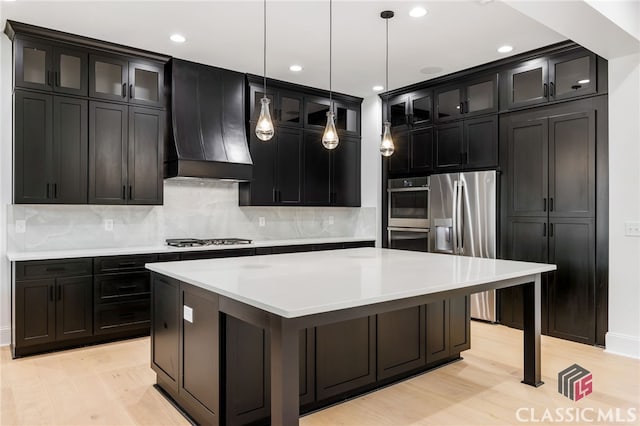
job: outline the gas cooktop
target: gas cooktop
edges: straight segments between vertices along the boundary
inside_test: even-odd
[[[185,238],[180,239],[167,239],[166,242],[167,245],[175,247],[193,247],[213,245],[226,245],[249,244],[253,241],[248,239],[234,238],[221,238],[203,239]]]

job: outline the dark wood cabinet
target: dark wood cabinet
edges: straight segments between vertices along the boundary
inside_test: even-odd
[[[137,107],[129,107],[125,105],[91,101],[89,105],[89,203],[96,204],[162,204],[163,195],[162,172],[164,133],[164,111]]]
[[[407,173],[409,168],[410,149],[409,140],[409,131],[401,131],[393,132],[392,130],[392,137],[394,144],[394,153],[387,159],[388,167],[388,171],[390,175],[394,175]]]
[[[386,118],[391,124],[392,130],[401,130],[411,128],[416,128],[431,125],[433,121],[433,101],[432,99],[433,93],[430,88],[425,90],[419,90],[391,97],[386,102]]]
[[[304,98],[304,125],[305,129],[311,129],[321,131],[325,128],[327,121],[327,112],[333,111],[334,115],[334,123],[340,137],[345,136],[360,136],[360,104],[355,102],[349,102],[345,100],[335,100],[331,101],[327,98],[320,96],[306,95]]]
[[[472,169],[498,167],[498,119],[496,115],[464,120],[436,126],[436,132],[434,154],[436,171],[441,172]]]
[[[450,358],[470,348],[470,296],[459,297],[431,303],[426,306],[426,363],[430,364]]]
[[[270,101],[269,106],[270,114],[275,126],[294,127],[299,128],[303,126],[303,95],[268,85],[266,94]],[[249,130],[253,131],[261,111],[261,100],[264,96],[265,91],[263,85],[256,82],[249,85],[250,92],[249,103],[249,119],[252,124]]]
[[[501,109],[512,109],[597,93],[597,62],[594,54],[585,49],[579,48],[570,51],[529,60],[504,71],[501,77],[503,98],[501,100]]]
[[[332,200],[331,193],[331,151],[323,147],[322,140],[322,134],[318,132],[305,131],[304,138],[304,203],[308,205],[329,206]]]
[[[15,112],[14,195],[14,203],[63,203],[67,204],[87,203],[87,123],[88,109],[86,100],[16,90],[14,97]]]
[[[391,176],[401,176],[409,174],[426,173],[433,171],[434,167],[433,159],[434,147],[434,127],[426,127],[408,131],[403,131],[392,133],[395,149],[394,153],[388,160],[388,171]]]
[[[497,73],[492,73],[487,75],[464,80],[456,83],[437,88],[434,90],[436,118],[438,122],[454,120],[468,117],[496,112],[498,108],[498,92]]]
[[[88,78],[88,68],[87,64],[88,58],[86,51],[67,45],[48,42],[44,40],[25,37],[16,39],[14,58],[15,78],[14,83],[16,88],[25,88],[83,96],[87,96]]]
[[[154,274],[151,296],[152,317],[151,340],[151,366],[167,385],[177,392],[178,388],[179,360],[179,337],[181,320],[180,313],[179,282],[160,275]]]
[[[426,364],[426,358],[425,341],[426,337],[425,328],[426,324],[425,317],[425,306],[411,308],[377,315],[377,334],[376,338],[377,348],[377,379],[379,380],[409,372],[422,367]]]
[[[93,292],[90,261],[52,261],[18,262],[15,267],[15,283],[13,300],[14,320],[14,338],[12,343],[14,355],[21,355],[24,349],[27,353],[33,346],[44,348],[44,345],[67,340],[93,336]]]

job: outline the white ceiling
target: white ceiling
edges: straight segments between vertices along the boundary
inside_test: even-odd
[[[385,55],[385,21],[378,16],[382,10],[393,10],[396,15],[389,23],[389,87],[393,89],[505,57],[495,50],[501,45],[509,44],[515,47],[512,55],[564,40],[562,36],[501,2],[461,1],[357,1],[333,0],[333,90],[363,97],[373,95],[372,86],[384,83]],[[72,1],[18,1],[1,3],[2,20],[9,19],[162,53],[176,57],[225,68],[262,75],[262,1],[248,0],[224,1],[112,1],[106,2]],[[329,1],[267,1],[267,73],[270,77],[325,89],[329,89]],[[410,18],[409,11],[414,5],[422,5],[430,12],[423,18]],[[171,42],[168,37],[175,32],[183,34],[188,41],[180,45]],[[301,73],[293,73],[287,69],[293,62],[305,67]],[[421,69],[439,67],[439,72],[424,74]]]

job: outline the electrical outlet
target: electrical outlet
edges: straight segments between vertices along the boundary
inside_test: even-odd
[[[18,233],[25,233],[26,231],[26,220],[16,220],[15,223],[15,232]]]
[[[333,225],[334,223],[334,217],[332,216],[328,216],[328,223],[329,225]]]
[[[640,222],[636,222],[628,221],[630,222],[625,222],[625,235],[628,236],[640,236]]]
[[[114,231],[113,230],[113,219],[105,219],[104,222],[104,227],[105,231],[110,232]]]
[[[259,227],[265,227],[266,225],[265,217],[259,217]]]

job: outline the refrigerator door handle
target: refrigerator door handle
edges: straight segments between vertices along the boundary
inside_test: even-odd
[[[452,211],[452,225],[453,233],[452,254],[458,254],[458,232],[457,213],[458,191],[458,181],[454,179],[453,186],[453,191],[454,189],[452,200],[453,200]]]
[[[458,196],[457,205],[457,213],[456,211],[457,219],[457,230],[458,240],[457,244],[458,248],[458,254],[464,254],[464,234],[463,201],[464,181],[460,180],[458,183],[457,198]]]

